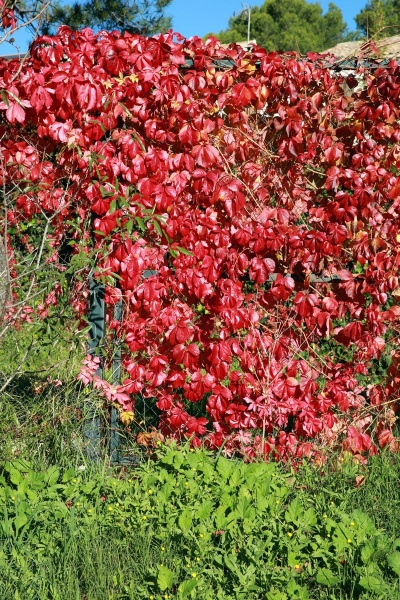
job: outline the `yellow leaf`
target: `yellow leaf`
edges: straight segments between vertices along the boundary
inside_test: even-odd
[[[246,70],[247,72],[251,74],[252,73],[256,70],[256,66],[249,61],[247,60],[242,60],[240,65],[242,69]]]
[[[122,72],[119,72],[119,73],[118,77],[115,77],[115,79],[119,84],[123,84],[125,81],[125,80],[124,76]]]
[[[134,412],[132,411],[121,411],[119,416],[121,421],[124,425],[129,425],[134,419]]]

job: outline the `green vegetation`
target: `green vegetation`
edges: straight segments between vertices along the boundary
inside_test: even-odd
[[[93,403],[97,401],[94,395],[83,390],[76,378],[80,368],[80,362],[85,353],[85,344],[76,334],[74,322],[70,317],[69,324],[62,320],[56,325],[51,318],[48,322],[25,324],[20,330],[10,329],[0,340],[0,464],[13,457],[33,458],[35,466],[40,468],[57,461],[62,461],[66,464],[77,457],[77,449],[80,445],[79,436],[84,398]]]
[[[341,10],[331,2],[327,11],[324,15],[320,3],[311,3],[305,0],[265,0],[261,6],[256,6],[251,9],[250,39],[256,39],[257,44],[271,51],[297,51],[304,53],[311,51],[320,51],[334,46],[338,43],[355,38],[355,34],[348,31]],[[224,43],[243,41],[247,39],[248,16],[246,11],[239,15],[231,18],[227,29],[217,34],[213,34]]]
[[[400,526],[397,516],[400,505],[399,458],[386,455],[374,459],[366,469],[347,456],[342,463],[314,467],[304,464],[297,473],[274,464],[256,463],[250,464],[209,455],[206,451],[163,445],[133,471],[111,471],[102,466],[36,469],[26,460],[14,460],[3,465],[0,477],[0,567],[1,571],[0,592],[3,600],[63,600],[144,599],[184,598],[232,600],[353,599],[365,600],[399,598],[400,554]],[[356,477],[365,477],[365,484],[356,488]]]

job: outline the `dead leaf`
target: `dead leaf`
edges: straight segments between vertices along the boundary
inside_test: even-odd
[[[149,432],[141,432],[137,437],[137,443],[146,447],[150,447],[154,448],[157,447],[158,443],[161,443],[165,441],[163,434],[156,430]]]

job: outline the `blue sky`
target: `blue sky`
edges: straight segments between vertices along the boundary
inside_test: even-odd
[[[238,12],[242,9],[242,0],[173,0],[168,10],[173,20],[173,29],[186,37],[197,35],[201,37],[210,32],[218,32],[227,27],[229,19],[235,11]],[[318,0],[325,13],[328,8],[329,2],[336,4],[342,11],[344,18],[350,29],[355,29],[354,16],[367,4],[367,0]],[[263,4],[263,0],[255,1],[247,0],[247,3],[251,6]]]
[[[172,18],[174,30],[187,37],[197,35],[201,37],[210,32],[218,32],[226,27],[231,16],[242,9],[242,0],[173,0],[167,11]],[[340,8],[350,29],[355,29],[354,17],[366,4],[368,0],[332,0]],[[15,36],[16,42],[20,52],[26,51],[31,36],[19,31]],[[16,52],[15,48],[7,44],[1,44],[0,49],[0,55]],[[321,7],[326,11],[330,0],[320,0]],[[263,0],[256,1],[248,0],[250,6],[261,5]]]

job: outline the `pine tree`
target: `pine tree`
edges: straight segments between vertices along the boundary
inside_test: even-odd
[[[341,11],[335,4],[331,3],[325,15],[319,3],[311,3],[304,0],[265,0],[262,5],[251,8],[251,16],[250,39],[256,39],[258,44],[270,51],[289,51],[294,50],[304,53],[311,51],[322,51],[339,43],[351,39],[355,39],[355,34],[349,33]],[[247,39],[247,12],[243,13],[230,19],[228,28],[218,34],[208,34],[214,35],[224,43],[243,41]]]

